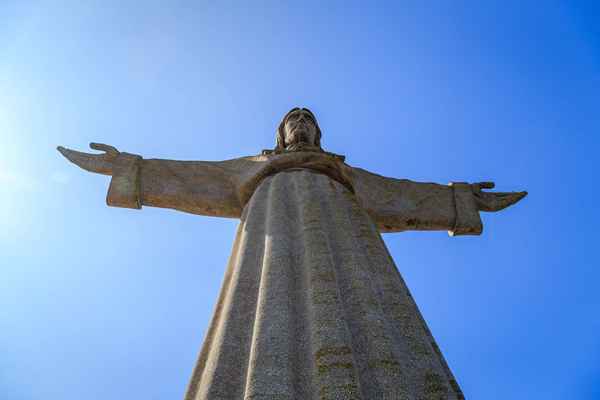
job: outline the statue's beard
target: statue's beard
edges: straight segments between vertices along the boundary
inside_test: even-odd
[[[291,141],[290,145],[297,144],[310,144],[308,134],[304,131],[299,131],[295,133],[294,132],[292,143]]]
[[[290,143],[286,143],[286,150],[290,151],[311,150],[315,149],[316,147],[311,139],[309,134],[304,131],[299,131],[294,133],[293,137]]]

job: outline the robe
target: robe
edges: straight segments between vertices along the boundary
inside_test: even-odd
[[[341,399],[384,400],[458,400],[464,397],[385,245],[379,233],[409,230],[448,230],[451,235],[480,234],[482,227],[470,186],[464,183],[443,185],[382,177],[346,164],[341,157],[326,153],[301,151],[241,158],[219,162],[180,161],[145,159],[133,154],[119,153],[107,198],[108,205],[141,209],[142,205],[170,208],[195,214],[239,218],[240,222],[214,313],[184,400],[336,400]]]

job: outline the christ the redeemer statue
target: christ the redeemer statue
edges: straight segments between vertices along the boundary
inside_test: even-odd
[[[479,211],[498,211],[519,201],[527,192],[495,193],[481,191],[494,187],[491,182],[471,184],[461,182],[444,185],[384,177],[344,163],[344,157],[326,152],[321,147],[321,131],[311,111],[295,108],[284,117],[277,131],[277,147],[259,155],[218,162],[147,159],[100,144],[90,144],[102,154],[89,154],[58,147],[61,154],[85,170],[112,176],[107,198],[107,205],[139,209],[144,205],[167,208],[202,215],[241,219],[214,314],[187,391],[185,400],[332,400],[351,399],[374,400],[458,400],[464,397],[379,234],[411,230],[447,230],[452,235],[478,235],[483,231]]]

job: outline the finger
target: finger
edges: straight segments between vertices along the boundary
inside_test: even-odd
[[[110,154],[118,153],[118,150],[114,147],[110,145],[99,143],[92,142],[89,146],[93,149],[96,150],[100,151],[104,151]]]
[[[112,175],[112,164],[106,161],[104,154],[91,154],[72,150],[58,145],[57,149],[64,157],[81,168],[91,172],[99,173],[108,175]]]

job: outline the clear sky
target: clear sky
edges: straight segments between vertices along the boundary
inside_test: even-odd
[[[485,230],[481,237],[449,238],[445,232],[410,232],[385,235],[385,240],[468,400],[600,399],[600,277],[597,227],[600,117],[600,9],[591,2],[570,1],[371,2],[85,1],[0,1],[0,363],[0,398],[8,400],[182,399],[213,308],[238,221],[196,216],[147,207],[140,211],[106,207],[107,176],[88,174],[65,161],[55,149],[58,144],[84,151],[92,140],[151,158],[220,160],[255,154],[274,145],[274,131],[282,115],[294,106],[309,106],[319,118],[325,150],[346,155],[348,163],[387,176],[437,182],[495,180],[499,190],[528,190],[530,195],[519,204],[501,213],[483,215]]]

